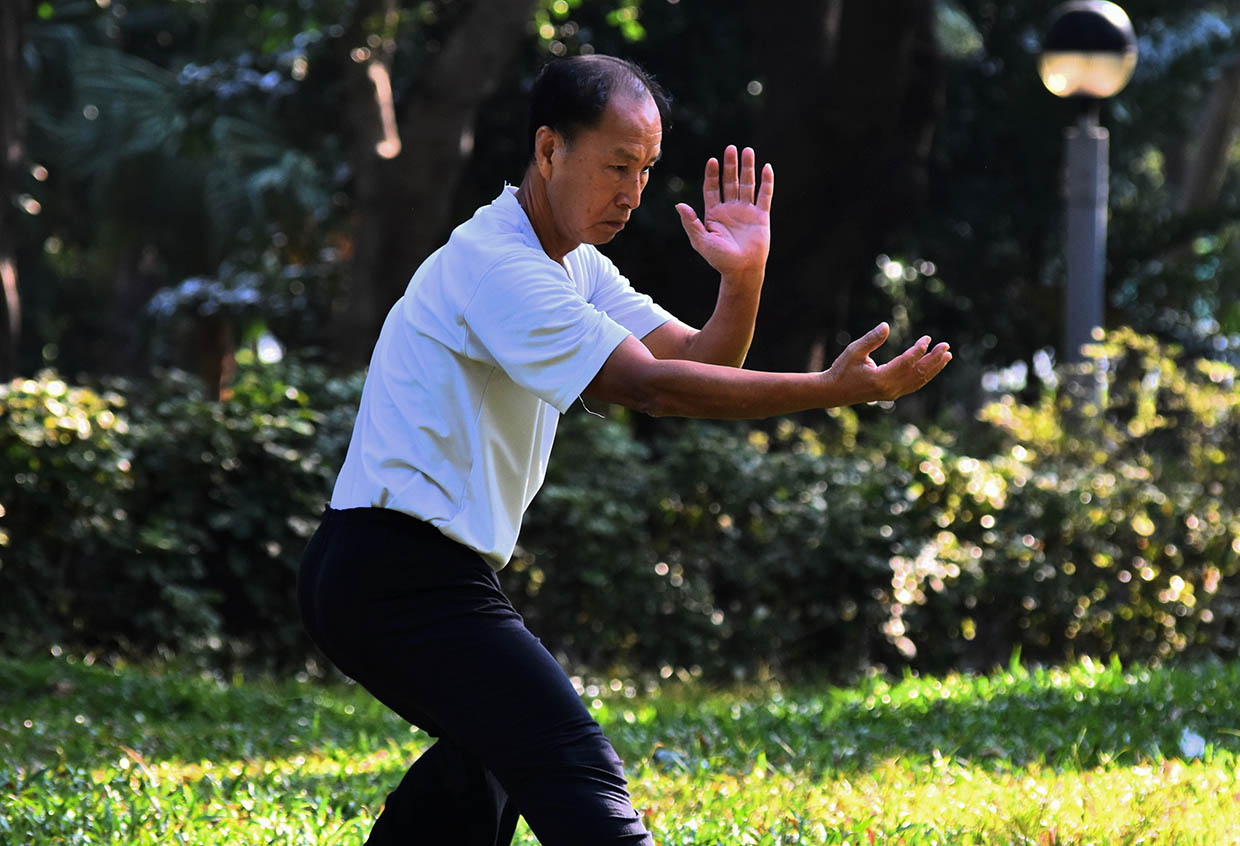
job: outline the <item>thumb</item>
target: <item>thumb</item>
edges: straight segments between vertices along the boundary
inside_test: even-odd
[[[683,227],[693,247],[697,249],[702,239],[706,234],[706,229],[691,206],[684,203],[677,203],[675,208],[679,215]]]
[[[882,322],[867,333],[850,344],[848,349],[858,354],[868,355],[878,349],[888,338],[890,331],[889,324]]]

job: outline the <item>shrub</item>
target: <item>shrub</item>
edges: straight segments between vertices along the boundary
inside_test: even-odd
[[[621,423],[567,417],[544,492],[527,519],[521,549],[507,578],[535,629],[562,648],[567,659],[591,666],[697,668],[712,674],[807,666],[846,673],[871,662],[908,663],[931,669],[994,666],[1020,647],[1028,657],[1054,662],[1080,655],[1115,655],[1125,660],[1157,660],[1188,652],[1234,652],[1240,546],[1239,400],[1232,367],[1217,362],[1183,361],[1178,349],[1120,330],[1096,347],[1087,372],[1050,381],[1030,405],[1007,395],[983,409],[977,423],[954,433],[905,425],[883,413],[838,411],[812,429],[785,420],[770,430],[690,421],[661,427],[651,446],[636,445]],[[1080,390],[1097,376],[1099,396]]]
[[[971,660],[995,661],[1017,644],[1030,656],[1055,660],[1074,655],[1116,654],[1125,660],[1163,659],[1185,652],[1234,652],[1236,644],[1237,576],[1240,569],[1240,453],[1240,393],[1236,392],[1234,368],[1217,362],[1181,360],[1177,347],[1161,347],[1152,339],[1121,329],[1091,350],[1092,362],[1080,378],[1046,386],[1037,401],[1026,406],[1007,396],[983,409],[979,417],[1001,435],[998,452],[985,461],[944,452],[919,469],[924,483],[945,493],[937,519],[943,530],[893,560],[895,609],[910,646],[938,667]],[[1096,378],[1099,392],[1079,390]]]
[[[1240,596],[1240,397],[1230,365],[1188,359],[1175,349],[1123,330],[1097,345],[1087,372],[1047,381],[1026,403],[1005,395],[984,408],[976,421],[949,430],[905,424],[883,409],[837,410],[808,427],[785,419],[767,427],[665,420],[640,439],[626,420],[566,415],[543,490],[526,520],[517,554],[501,577],[534,631],[569,664],[599,672],[660,671],[739,676],[809,668],[847,675],[874,663],[932,668],[993,666],[1019,648],[1031,659],[1055,662],[1086,654],[1155,661],[1186,653],[1235,652]],[[166,373],[147,396],[69,387],[49,372],[0,391],[0,474],[14,483],[0,492],[0,628],[9,646],[63,641],[147,651],[161,645],[251,654],[266,663],[304,658],[309,650],[293,601],[295,566],[346,450],[362,375],[339,380],[292,362],[260,367],[242,357],[239,381],[227,401],[208,401],[188,376]],[[1080,390],[1096,376],[1099,392]]]
[[[3,606],[4,630],[16,647],[58,641],[138,651],[170,646],[178,651],[227,649],[230,654],[256,649],[258,658],[284,660],[306,649],[293,600],[296,562],[326,498],[345,449],[361,380],[334,380],[294,364],[257,366],[243,356],[240,375],[229,400],[206,401],[196,379],[168,372],[141,403],[127,404],[118,393],[68,387],[51,373],[9,385],[0,396],[0,440],[5,476],[16,480],[17,488],[0,496],[5,544],[0,592],[18,599]],[[313,411],[308,390],[334,412]]]
[[[563,420],[545,483],[523,524],[520,543],[509,565],[499,576],[533,631],[567,662],[597,667],[641,656],[652,615],[659,613],[661,584],[654,571],[654,552],[647,517],[654,492],[657,467],[650,462],[650,449],[633,438],[627,426],[615,420],[594,419],[583,414],[569,414]]]
[[[892,550],[902,536],[926,519],[908,507],[906,460],[926,444],[918,431],[880,416],[875,423],[872,448],[857,446],[858,416],[847,410],[832,412],[830,422],[816,430],[784,420],[768,431],[739,425],[686,421],[662,426],[650,445],[636,444],[624,423],[566,417],[546,485],[523,528],[523,542],[504,578],[536,633],[558,646],[569,663],[617,672],[639,668],[739,676],[806,665],[850,675],[877,659],[899,659],[882,628],[890,612],[880,600],[890,593]]]
[[[707,599],[690,608],[708,635],[704,649],[687,650],[678,661],[734,672],[808,664],[841,672],[858,671],[882,646],[878,627],[880,611],[873,596],[886,580],[887,539],[883,522],[873,517],[884,505],[896,467],[880,456],[835,449],[856,421],[849,411],[817,430],[782,421],[771,432],[700,424],[685,426],[665,447],[666,486],[655,517],[660,554],[670,567],[669,582],[679,573]]]
[[[133,440],[124,399],[117,393],[70,386],[48,370],[31,379],[20,379],[0,387],[0,456],[4,486],[0,491],[0,607],[0,636],[7,645],[16,640],[46,643],[69,632],[115,631],[122,624],[111,596],[120,574],[113,570],[128,552],[127,505],[133,482],[131,455]]]
[[[282,659],[303,646],[304,639],[293,600],[298,559],[323,507],[344,454],[360,388],[358,381],[331,381],[321,373],[292,364],[243,366],[227,400],[207,400],[198,389],[198,382],[181,374],[168,374],[135,418],[142,436],[134,451],[133,513],[141,515],[140,552],[144,560],[134,564],[156,581],[165,630],[176,632],[179,620],[189,621],[188,629],[176,633],[179,642],[207,637],[209,645],[217,649],[222,639],[232,647]],[[315,392],[318,407],[335,409],[328,414],[313,409],[309,391]]]

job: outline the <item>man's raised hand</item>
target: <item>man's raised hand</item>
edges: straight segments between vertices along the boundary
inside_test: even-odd
[[[947,343],[940,343],[930,350],[930,338],[925,335],[906,351],[885,364],[877,365],[870,356],[888,339],[890,330],[886,323],[881,323],[868,333],[849,344],[824,374],[847,399],[846,404],[893,400],[920,389],[935,377],[950,361],[952,357]]]
[[[724,152],[721,176],[719,160],[711,157],[706,164],[703,188],[704,209],[701,219],[689,204],[677,204],[676,209],[693,248],[717,271],[725,277],[740,274],[756,274],[759,281],[764,271],[770,240],[770,212],[774,186],[773,167],[768,163],[763,167],[759,183],[753,148],[746,147],[740,154],[735,146],[729,145]]]

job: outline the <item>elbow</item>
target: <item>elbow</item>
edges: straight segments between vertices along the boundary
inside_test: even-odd
[[[691,371],[700,365],[676,359],[657,359],[637,340],[629,338],[621,344],[600,370],[585,392],[588,398],[616,404],[652,417],[681,416],[698,416],[702,399],[702,380],[693,380]]]
[[[683,416],[669,406],[655,403],[651,403],[642,408],[634,409],[654,418],[659,418],[675,416]]]
[[[610,403],[653,417],[671,416],[676,414],[674,396],[661,383],[658,366],[650,368],[636,368],[625,373],[619,379],[612,373],[601,374],[585,391],[585,396],[589,399]]]
[[[669,383],[668,374],[675,365],[669,366],[660,362],[660,365],[649,369],[628,384],[629,394],[628,401],[623,403],[627,408],[655,418],[674,416],[684,416],[686,412],[683,403],[678,400],[678,394]]]
[[[623,404],[631,410],[656,418],[675,416],[677,412],[674,401],[668,392],[661,389],[653,379],[647,379],[634,385],[632,395],[629,402]]]

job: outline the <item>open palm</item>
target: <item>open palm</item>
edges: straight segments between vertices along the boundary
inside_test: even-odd
[[[768,163],[762,169],[760,185],[757,180],[754,151],[747,147],[739,155],[736,147],[729,145],[724,152],[721,178],[719,161],[712,157],[706,164],[703,188],[704,212],[700,219],[690,205],[681,203],[676,207],[691,245],[712,267],[723,275],[763,271],[769,250],[770,236],[770,211],[774,185],[773,167]]]

